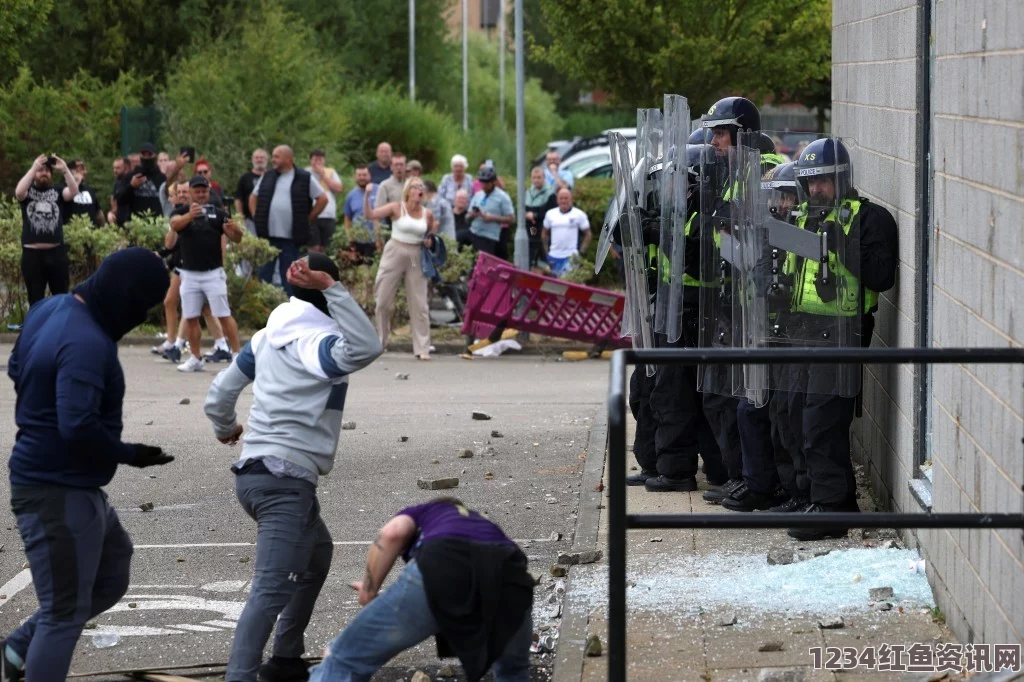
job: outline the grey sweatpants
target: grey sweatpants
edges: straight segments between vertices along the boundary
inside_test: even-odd
[[[332,539],[322,519],[314,485],[306,481],[288,477],[278,478],[267,472],[260,463],[254,470],[244,470],[236,476],[236,494],[243,508],[257,523],[257,541],[254,573],[248,600],[239,620],[226,673],[226,682],[255,682],[265,646],[276,622],[277,626],[272,651],[273,656],[296,658],[304,653],[304,632],[330,567],[333,550]]]

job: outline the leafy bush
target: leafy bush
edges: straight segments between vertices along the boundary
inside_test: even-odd
[[[588,136],[597,135],[610,128],[633,127],[636,123],[636,115],[634,111],[594,107],[581,108],[581,107],[566,115],[559,134],[562,139],[571,139],[575,136]]]

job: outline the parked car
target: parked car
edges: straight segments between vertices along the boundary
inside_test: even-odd
[[[809,143],[822,135],[812,131],[788,131],[780,135],[781,139],[781,145],[777,145],[776,151],[792,158],[797,148],[801,142]]]

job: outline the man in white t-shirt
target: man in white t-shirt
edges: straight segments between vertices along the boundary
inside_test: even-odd
[[[562,187],[557,194],[557,207],[549,210],[546,214],[543,223],[542,237],[547,255],[547,260],[554,276],[561,278],[574,268],[573,257],[585,252],[592,238],[588,216],[581,210],[573,205],[572,191],[567,187]],[[579,240],[582,232],[582,242]]]
[[[337,172],[332,168],[326,166],[325,152],[320,149],[314,149],[310,155],[310,166],[306,168],[318,182],[324,190],[328,200],[327,204],[310,229],[309,251],[323,253],[329,245],[337,225],[337,212],[336,195],[343,190],[343,184]]]

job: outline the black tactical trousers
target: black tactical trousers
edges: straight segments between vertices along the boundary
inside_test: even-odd
[[[761,407],[756,407],[748,400],[740,400],[737,410],[737,424],[741,448],[743,478],[751,491],[766,495],[771,494],[780,483],[775,457],[773,435],[773,427],[770,415],[770,401]]]
[[[792,400],[790,392],[775,391],[769,403],[769,412],[776,469],[781,483],[792,497],[810,498],[810,484],[799,431],[794,431],[794,424],[791,420],[789,406]]]
[[[630,409],[636,423],[635,435],[632,449],[637,462],[643,471],[654,473],[657,466],[657,458],[655,448],[655,440],[657,425],[651,406],[650,396],[654,385],[654,377],[647,377],[645,365],[636,365],[630,380],[630,388],[628,400]]]
[[[725,473],[718,445],[704,412],[702,398],[697,389],[697,365],[658,365],[650,401],[656,424],[655,439],[656,469],[659,474],[674,479],[690,478],[697,474],[699,454],[704,461],[704,471],[711,481],[724,481]],[[670,344],[664,335],[657,335],[658,346],[669,348],[696,347],[696,327],[685,326],[681,338]]]
[[[800,447],[806,462],[811,502],[829,506],[844,507],[856,504],[856,482],[851,461],[850,430],[854,414],[856,399],[813,392],[788,392],[787,408],[792,431],[799,435]]]

